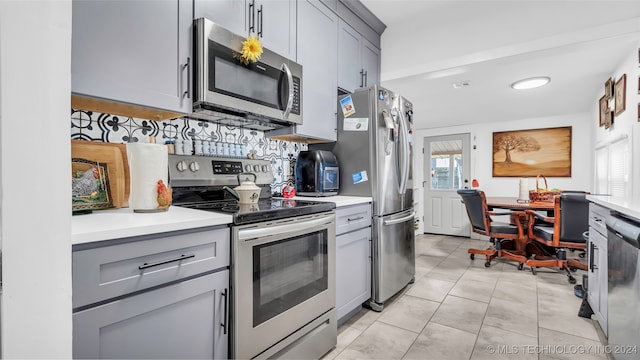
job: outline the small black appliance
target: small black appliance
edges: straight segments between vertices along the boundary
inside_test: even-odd
[[[339,190],[339,165],[335,155],[331,151],[323,150],[312,150],[308,151],[301,151],[299,154],[295,164],[295,172],[296,194],[302,196],[330,196],[337,195]]]

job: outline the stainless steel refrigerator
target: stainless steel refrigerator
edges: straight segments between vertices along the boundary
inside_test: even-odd
[[[381,311],[385,302],[414,279],[415,271],[415,236],[413,227],[415,214],[413,206],[412,179],[412,140],[411,142],[413,108],[412,103],[394,92],[379,86],[374,86],[357,90],[351,94],[340,96],[338,100],[338,140],[333,149],[338,159],[340,170],[340,195],[369,196],[373,197],[372,258],[372,297],[368,304],[376,311]]]

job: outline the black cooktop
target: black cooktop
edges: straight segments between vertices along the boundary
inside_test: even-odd
[[[281,198],[270,198],[266,199],[261,199],[255,204],[240,204],[235,200],[229,200],[206,202],[183,204],[175,204],[179,206],[234,215],[233,216],[233,223],[236,225],[248,224],[252,223],[298,216],[329,211],[335,209],[335,203],[331,202],[322,202]]]

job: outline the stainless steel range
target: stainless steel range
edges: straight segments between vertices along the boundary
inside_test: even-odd
[[[335,302],[335,203],[304,201],[271,197],[270,185],[273,181],[270,163],[264,160],[169,155],[169,176],[174,195],[174,205],[233,215],[232,235],[231,294],[231,357],[240,359],[259,358],[281,358],[318,359],[335,346],[337,337]],[[256,183],[261,189],[259,203],[247,205],[240,204],[223,190],[223,186],[238,186],[238,173],[251,172],[256,174]]]

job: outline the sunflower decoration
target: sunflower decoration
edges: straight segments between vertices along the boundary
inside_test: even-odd
[[[259,39],[252,33],[242,44],[242,48],[239,55],[239,59],[243,64],[248,65],[249,62],[255,62],[260,59],[263,52],[263,48],[261,43]]]

